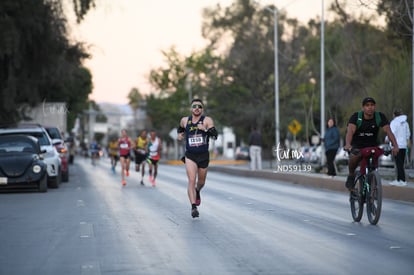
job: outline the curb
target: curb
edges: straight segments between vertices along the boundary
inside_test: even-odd
[[[323,178],[316,175],[289,173],[276,173],[272,171],[260,170],[262,171],[253,171],[231,167],[217,166],[213,165],[209,166],[209,170],[219,172],[245,177],[256,178],[263,178],[273,180],[279,180],[314,188],[326,189],[348,193],[349,191],[345,188],[343,180],[332,178]],[[383,198],[410,202],[414,202],[414,188],[406,187],[383,185]]]

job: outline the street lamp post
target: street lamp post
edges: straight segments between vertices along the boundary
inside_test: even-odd
[[[324,55],[324,0],[322,0],[321,19],[321,44],[320,48],[321,60],[320,74],[321,96],[320,101],[321,107],[321,137],[323,138],[325,134],[325,77],[324,62],[325,64]]]
[[[321,131],[321,138],[324,138],[325,134],[325,69],[324,48],[324,31],[325,33],[324,26],[324,0],[322,0],[321,17],[321,31],[320,52],[321,56],[320,73],[320,83],[321,87],[320,104],[321,112],[320,110],[321,122],[321,127],[320,125]],[[325,163],[325,158],[323,153],[320,159],[322,167]]]
[[[279,82],[278,61],[278,12],[276,8],[272,9],[268,7],[266,7],[267,10],[273,13],[274,19],[274,79],[275,101],[275,147],[276,149],[280,142],[280,133],[279,112]]]

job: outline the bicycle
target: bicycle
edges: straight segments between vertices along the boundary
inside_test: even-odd
[[[360,222],[363,215],[364,203],[366,203],[367,216],[370,224],[375,225],[377,224],[380,218],[382,206],[382,189],[381,178],[377,170],[378,164],[378,158],[383,154],[387,155],[391,152],[378,147],[369,147],[358,150],[360,151],[362,158],[360,165],[360,170],[357,174],[354,181],[354,188],[350,193],[350,206],[353,219],[356,222]]]

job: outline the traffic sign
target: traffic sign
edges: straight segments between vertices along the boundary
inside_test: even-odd
[[[298,134],[297,133],[301,131],[302,126],[295,118],[288,126],[288,130],[294,135]]]

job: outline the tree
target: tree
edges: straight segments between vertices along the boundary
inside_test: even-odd
[[[176,125],[176,119],[170,120],[172,116],[182,113],[178,105],[185,111],[187,94],[185,83],[191,70],[192,89],[207,103],[208,111],[213,112],[215,120],[221,124],[233,127],[240,141],[245,140],[252,125],[258,126],[263,134],[265,146],[273,146],[275,129],[274,118],[274,74],[273,15],[267,8],[274,9],[274,6],[262,7],[252,1],[238,0],[224,9],[220,5],[204,10],[203,35],[211,44],[205,49],[188,57],[182,56],[173,50],[167,54],[167,66],[151,72],[151,82],[158,94],[148,98],[148,110],[155,125],[170,129],[172,125]],[[343,132],[349,115],[360,107],[360,101],[364,96],[372,95],[385,99],[390,90],[397,90],[404,96],[409,79],[407,65],[409,53],[403,50],[401,39],[391,38],[386,30],[370,23],[373,17],[354,17],[346,12],[344,2],[335,1],[330,9],[336,16],[331,22],[325,22],[325,78],[327,113],[337,119]],[[281,118],[280,125],[282,139],[288,136],[287,126],[294,118],[305,125],[305,131],[299,133],[300,138],[307,141],[311,135],[319,133],[320,126],[326,123],[320,120],[320,82],[320,18],[312,19],[304,26],[295,19],[289,18],[287,14],[279,12],[278,20],[279,100]],[[394,77],[396,81],[385,81],[389,85],[384,85],[384,78]],[[171,121],[171,125],[166,126],[161,123]],[[223,49],[224,44],[226,50],[218,53],[217,49]]]
[[[64,17],[60,1],[51,1],[35,0],[31,1],[17,0],[2,0],[0,6],[0,95],[2,99],[0,105],[0,123],[14,123],[20,119],[19,106],[23,103],[33,107],[43,101],[65,101],[69,99],[74,104],[77,99],[82,100],[86,99],[91,90],[81,89],[83,95],[76,98],[71,95],[80,75],[84,72],[80,62],[89,56],[80,42],[71,44],[67,38],[66,27],[66,21]],[[92,87],[90,83],[82,87]]]

